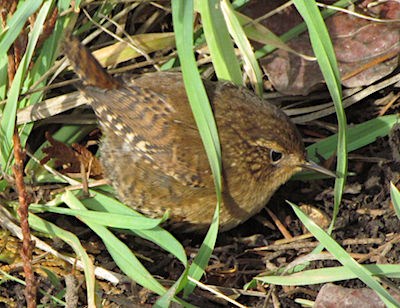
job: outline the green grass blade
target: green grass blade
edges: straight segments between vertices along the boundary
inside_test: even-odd
[[[174,238],[170,233],[158,226],[151,229],[145,229],[141,230],[135,229],[127,229],[117,228],[118,231],[125,232],[129,231],[135,235],[148,240],[159,246],[174,256],[187,268],[187,260],[185,251],[181,243]],[[136,217],[144,217],[144,216],[116,200],[101,193],[93,190],[89,190],[92,197],[84,200],[82,202],[87,208],[106,213],[116,213],[127,216]],[[181,276],[168,291],[168,292],[161,296],[159,300],[161,307],[166,307],[173,297],[172,294],[176,294],[184,287],[187,282],[187,269],[181,275]],[[184,305],[190,307],[187,303],[180,302]]]
[[[220,1],[216,0],[205,0],[197,2],[198,8],[201,15],[204,32],[209,50],[210,50],[211,57],[218,79],[225,80],[229,80],[238,85],[242,85],[242,79],[239,61],[236,56],[234,48],[223,16],[221,10]]]
[[[193,1],[173,1],[172,4],[174,25],[174,29],[176,34],[176,42],[180,60],[185,87],[194,116],[197,125],[208,157],[209,158],[217,189],[220,190],[221,184],[221,152],[217,129],[212,110],[203,84],[198,71],[193,53]]]
[[[193,17],[194,9],[192,0],[187,0],[183,1],[177,0],[172,0],[172,6],[174,29],[176,36],[176,44],[182,69],[183,77],[190,104],[209,160],[215,183],[217,196],[217,203],[215,215],[211,226],[195,260],[189,270],[194,279],[200,279],[211,255],[216,240],[219,221],[219,206],[221,198],[221,153],[219,140],[215,122],[205,89],[198,72],[193,52]],[[185,296],[194,289],[194,284],[189,284],[185,290]]]
[[[187,260],[185,251],[181,243],[177,240],[168,232],[160,227],[154,227],[156,228],[146,230],[130,229],[125,229],[117,228],[117,231],[125,232],[129,231],[135,235],[148,240],[153,243],[159,246],[174,256],[187,268]],[[116,200],[103,194],[93,190],[89,190],[92,197],[84,200],[82,202],[87,208],[106,213],[117,213],[121,215],[136,217],[144,217],[144,216]],[[185,270],[167,293],[161,296],[160,301],[162,303],[169,302],[173,297],[170,293],[176,294],[184,287],[187,282],[187,270]],[[186,307],[191,307],[187,303],[181,302]],[[164,307],[168,305],[163,305],[160,307]],[[178,300],[175,297],[174,300]]]
[[[106,228],[97,224],[89,222],[85,219],[81,220],[90,227],[102,240],[113,259],[121,270],[132,279],[144,287],[160,295],[164,294],[166,291],[164,287],[149,273],[132,252],[129,248]],[[62,199],[70,208],[82,211],[88,211],[84,206],[69,190],[62,195]]]
[[[393,204],[397,216],[400,220],[400,193],[396,186],[391,182],[390,183],[390,193]]]
[[[219,219],[219,204],[215,210],[212,223],[200,248],[198,254],[195,258],[189,269],[188,275],[194,279],[199,280],[205,272],[205,269],[208,264],[211,255],[215,245],[216,238],[218,233]],[[185,287],[184,294],[185,297],[189,295],[195,288],[195,284],[192,282],[188,282],[188,285]]]
[[[8,81],[8,73],[7,69],[8,65],[8,58],[5,56],[1,57],[0,58],[0,100],[4,100],[6,96],[7,85]],[[2,116],[2,108],[0,108],[0,119]]]
[[[337,267],[332,267],[308,270],[289,275],[277,276],[263,276],[255,277],[254,279],[270,284],[290,286],[302,286],[315,284],[319,284],[355,279],[359,277],[347,267],[343,266],[339,266]],[[385,277],[393,279],[400,279],[400,266],[396,264],[368,264],[362,266],[373,275],[376,276]]]
[[[10,133],[13,127],[13,114],[16,107],[20,108],[37,103],[43,99],[43,91],[34,92],[19,101],[17,99],[19,95],[27,90],[32,90],[33,83],[37,89],[46,86],[47,81],[41,77],[50,69],[58,55],[58,42],[62,37],[62,33],[69,19],[69,15],[61,16],[58,17],[51,35],[46,40],[41,48],[37,48],[36,43],[36,39],[42,32],[43,24],[51,9],[53,1],[46,1],[45,5],[41,7],[33,28],[29,35],[29,40],[24,60],[21,65],[26,67],[26,63],[29,63],[29,69],[27,69],[14,79],[15,84],[9,92],[8,102],[4,114],[0,114],[0,118],[4,118],[4,123],[1,124],[4,129],[6,122],[9,126],[6,130]],[[33,127],[33,122],[19,127],[19,132],[22,145],[25,145],[28,138]],[[6,138],[1,140],[0,150],[2,155],[0,159],[2,163],[9,160],[10,151],[6,150],[10,147],[10,141]],[[69,7],[69,1],[58,1],[57,5],[60,11],[64,10]],[[6,72],[1,71],[2,76],[1,79],[6,79]],[[1,60],[7,63],[7,57],[4,55]],[[3,170],[9,167],[3,164]],[[4,90],[7,83],[2,83]],[[35,56],[31,57],[34,52]],[[29,3],[29,1],[24,2]]]
[[[190,305],[179,299],[172,296],[181,290],[186,279],[186,269],[178,280],[173,286],[174,294],[167,294],[166,290],[147,270],[136,257],[128,247],[106,228],[86,218],[82,218],[82,213],[89,212],[82,202],[81,203],[72,192],[68,191],[61,196],[61,199],[71,208],[80,212],[81,220],[91,228],[102,240],[113,259],[121,270],[128,276],[139,284],[163,297],[166,302],[173,300],[184,306],[190,307]],[[136,212],[113,199],[97,193],[95,197],[86,200],[92,200],[100,197],[100,201],[110,201],[110,203],[100,204],[91,203],[98,211],[119,213],[121,215],[129,213],[131,217],[144,218],[142,214]],[[167,246],[173,255],[181,254],[180,258],[186,267],[186,256],[183,248],[180,243],[170,236],[170,238],[165,236],[168,232],[156,226],[159,236],[164,234],[164,238],[158,236],[157,240],[149,239],[154,243],[167,239],[173,239],[172,244],[166,240],[163,245]],[[146,233],[153,230],[134,230]],[[177,243],[174,248],[173,241]]]
[[[383,137],[388,135],[394,125],[398,122],[399,118],[397,114],[379,117],[347,128],[347,147],[349,152],[354,151],[372,143],[379,137]],[[311,160],[317,162],[322,156],[324,159],[328,159],[333,155],[335,155],[337,146],[338,135],[334,134],[307,147],[307,157]],[[294,180],[308,180],[322,178],[326,178],[326,176],[322,176],[314,172],[309,172],[305,171],[295,175],[291,178]]]
[[[19,104],[18,100],[20,92],[34,52],[40,33],[51,6],[51,1],[49,1],[44,3],[36,17],[35,23],[28,42],[25,53],[18,68],[8,95],[7,102],[3,111],[0,126],[0,164],[5,172],[7,170],[12,148],[12,136],[14,132],[16,113],[17,108]]]
[[[187,280],[187,268],[182,274],[178,280],[169,289],[165,294],[158,299],[154,306],[156,308],[160,308],[169,307],[171,302],[174,298],[173,295],[176,294],[186,286],[184,285],[187,285],[188,278]],[[188,308],[194,308],[197,307],[190,304],[180,300],[179,302],[183,307]]]
[[[295,54],[303,57],[309,60],[315,60],[315,58],[313,57],[303,55],[291,48],[286,44],[283,41],[280,37],[276,35],[262,24],[258,22],[254,23],[254,20],[250,18],[245,15],[238,12],[234,12],[236,16],[243,28],[248,38],[257,42],[274,46],[276,48],[282,49]],[[259,58],[259,54],[254,53],[255,58]]]
[[[83,264],[86,283],[87,293],[88,307],[95,307],[96,300],[95,299],[95,283],[94,266],[82,245],[76,235],[62,229],[51,223],[46,221],[31,213],[29,215],[29,223],[30,227],[36,230],[44,233],[49,234],[54,237],[62,240],[68,244],[72,248],[76,254],[81,260]]]
[[[29,208],[33,211],[44,212],[48,212],[66,215],[73,216],[81,220],[84,219],[89,222],[97,224],[106,227],[110,227],[123,229],[127,229],[142,230],[151,229],[156,227],[167,219],[167,215],[160,219],[156,219],[131,215],[112,213],[107,213],[96,211],[89,211],[89,210],[82,212],[79,210],[74,210],[58,207],[50,207],[41,205],[37,205],[31,204]]]
[[[136,230],[130,229],[130,231],[141,237],[150,241],[156,244],[173,255],[186,267],[187,265],[187,260],[185,251],[181,243],[174,238],[170,233],[160,227],[155,227],[154,229],[146,230]],[[116,200],[97,191],[89,190],[92,197],[84,200],[82,202],[88,209],[100,211],[107,213],[116,213],[122,215],[142,217],[144,216]]]
[[[334,204],[334,208],[332,222],[330,227],[330,231],[332,230],[339,210],[347,173],[347,159],[346,122],[346,117],[342,103],[342,96],[340,76],[338,67],[332,43],[328,32],[320,12],[314,0],[293,0],[294,4],[306,23],[308,30],[313,50],[316,56],[322,73],[334,103],[338,122],[337,166],[336,171],[338,176],[335,181]]]
[[[239,21],[231,4],[227,0],[223,0],[221,3],[221,7],[225,21],[228,26],[229,32],[233,38],[242,56],[244,63],[244,67],[250,79],[251,83],[255,86],[256,92],[260,97],[263,92],[263,75],[256,58],[251,45]]]
[[[29,17],[37,11],[41,5],[42,5],[43,1],[38,0],[36,1],[20,1],[19,5],[17,9],[8,22],[6,28],[2,32],[0,36],[0,58],[6,57],[6,54],[9,49],[18,36],[25,25]],[[48,5],[50,2],[48,0]]]
[[[350,152],[372,143],[379,137],[387,136],[394,124],[396,124],[399,120],[399,115],[394,114],[376,118],[353,126],[347,129],[347,141],[348,151]],[[311,160],[318,161],[320,155],[326,160],[336,153],[336,149],[338,140],[338,133],[328,137],[307,147],[308,156]]]

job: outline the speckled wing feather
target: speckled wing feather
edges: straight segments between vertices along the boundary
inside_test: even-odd
[[[74,69],[84,82],[85,86],[79,87],[89,101],[105,131],[110,130],[117,136],[121,138],[121,150],[143,159],[155,169],[159,169],[167,175],[171,176],[183,184],[195,187],[203,187],[212,185],[208,163],[204,150],[195,154],[193,149],[198,149],[203,147],[192,146],[201,141],[197,129],[193,127],[193,120],[182,118],[182,115],[191,115],[191,111],[176,113],[172,103],[160,94],[148,89],[136,86],[132,80],[125,81],[113,77],[106,72],[86,47],[81,44],[75,37],[68,36],[66,40],[68,41],[63,50]],[[188,148],[183,148],[181,144],[191,144]],[[185,138],[190,139],[189,143],[181,142]],[[188,103],[179,101],[174,103],[183,104]],[[181,124],[187,121],[187,125]]]
[[[150,90],[131,85],[127,85],[115,90],[102,90],[92,87],[87,87],[82,90],[91,103],[102,126],[106,126],[105,133],[108,129],[124,140],[126,146],[124,150],[143,159],[156,169],[160,169],[165,174],[173,177],[183,184],[195,187],[203,187],[209,184],[209,171],[208,162],[203,151],[194,154],[193,150],[201,148],[193,145],[196,141],[201,143],[197,130],[187,125],[186,129],[182,129],[182,124],[174,125],[179,117],[171,104],[160,95]],[[191,147],[183,148],[181,139],[192,139]]]

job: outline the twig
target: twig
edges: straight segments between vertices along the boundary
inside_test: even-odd
[[[273,212],[267,208],[266,209],[268,213],[271,217],[273,220],[275,224],[278,228],[279,230],[285,238],[286,239],[291,239],[292,237],[292,236],[285,226],[283,224]]]
[[[32,253],[34,245],[30,238],[30,231],[28,219],[28,195],[26,191],[23,175],[23,165],[25,154],[21,147],[20,140],[17,129],[15,129],[13,137],[15,163],[13,167],[13,171],[17,188],[19,201],[18,214],[20,218],[20,223],[23,237],[22,244],[21,257],[23,261],[23,270],[24,268],[26,286],[25,291],[25,296],[28,308],[32,308],[36,307],[36,296],[37,288],[31,262],[32,258]]]
[[[210,292],[218,297],[222,298],[232,304],[238,307],[242,308],[246,308],[247,307],[241,304],[229,297],[225,295],[211,287],[204,284],[196,280],[189,276],[188,275],[188,280],[194,283],[199,287]]]

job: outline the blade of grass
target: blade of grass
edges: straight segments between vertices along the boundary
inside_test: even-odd
[[[156,227],[148,230],[141,230],[131,229],[129,230],[138,236],[148,240],[156,244],[173,255],[186,267],[187,265],[187,260],[185,251],[181,243],[174,238],[170,233],[160,227]],[[88,209],[95,210],[107,213],[112,213],[130,216],[143,217],[143,215],[135,211],[131,208],[120,202],[95,190],[90,190],[91,198],[89,198],[81,201]]]
[[[143,266],[130,249],[115,236],[106,228],[94,223],[89,222],[85,219],[81,220],[86,224],[100,237],[107,248],[107,250],[111,255],[118,266],[132,279],[149,290],[161,295],[166,292],[165,288],[157,281],[154,278]],[[87,211],[83,204],[74,196],[72,192],[66,191],[60,198],[72,209],[83,211]]]
[[[244,67],[249,77],[252,84],[255,88],[257,94],[261,96],[263,92],[263,75],[260,68],[257,60],[255,56],[251,45],[238,19],[235,14],[235,12],[230,3],[226,0],[221,0],[221,7],[223,16],[228,27],[229,32],[233,38],[242,56],[244,63]]]
[[[19,78],[24,80],[19,80],[21,89],[17,89],[22,93],[32,90],[32,84],[37,88],[41,88],[45,86],[47,82],[42,76],[46,73],[53,64],[58,55],[58,42],[62,36],[61,34],[66,24],[69,20],[69,15],[59,16],[56,21],[52,34],[46,40],[41,48],[37,48],[35,41],[31,39],[42,33],[43,26],[42,24],[49,13],[49,7],[46,5],[41,8],[38,16],[40,17],[35,20],[35,24],[30,34],[30,39],[28,43],[28,47],[27,52],[32,54],[33,52],[37,55],[29,61],[29,70],[26,70],[26,74],[21,74],[21,76],[26,75],[26,77]],[[43,91],[37,91],[18,101],[18,107],[21,108],[28,105],[32,105],[42,100],[43,95]],[[33,123],[19,126],[19,132],[22,146],[25,144],[33,127]],[[69,1],[61,1],[57,3],[59,11],[66,10],[69,6]],[[8,123],[13,123],[7,118],[13,115],[8,115],[7,111],[1,116],[7,119]],[[3,153],[2,159],[9,161],[9,158],[5,156],[8,153]],[[0,147],[6,148],[6,140],[3,140],[4,144]],[[17,103],[14,99],[13,103],[16,105]],[[7,169],[6,165],[3,169]],[[52,1],[47,1],[48,3]]]
[[[8,79],[8,73],[7,69],[8,65],[8,60],[6,56],[2,57],[0,57],[0,100],[4,100],[6,96],[7,85]],[[0,119],[2,116],[2,108],[0,108]]]
[[[104,47],[93,52],[93,54],[103,66],[115,65],[125,61],[130,60],[142,56],[138,51],[133,49],[126,43],[120,42],[115,43],[115,44]],[[135,43],[135,46],[137,46],[146,53],[150,53],[156,51],[173,48],[175,44],[174,33],[147,33],[135,35],[129,38]]]
[[[337,267],[332,267],[308,270],[289,275],[277,276],[262,276],[253,278],[264,283],[289,286],[301,286],[341,281],[345,280],[358,279],[357,275],[347,267],[343,266],[339,266]],[[376,276],[385,277],[393,279],[400,279],[400,267],[396,264],[368,264],[362,266],[373,275]]]
[[[331,96],[335,107],[338,123],[337,167],[335,172],[338,176],[335,181],[334,196],[334,209],[332,217],[332,221],[329,230],[329,234],[334,226],[340,205],[347,174],[347,160],[346,117],[342,103],[342,93],[341,88],[340,75],[332,43],[329,36],[327,29],[320,12],[314,0],[293,0],[294,4],[306,23],[308,30],[313,50],[316,56],[322,73]]]
[[[239,62],[236,56],[235,52],[222,12],[221,13],[220,1],[216,0],[206,0],[202,1],[197,1],[197,8],[201,15],[203,28],[209,50],[210,50],[211,57],[218,79],[225,80],[229,80],[238,85],[242,85],[242,80],[240,66]]]
[[[13,15],[9,20],[6,27],[0,35],[0,58],[6,57],[6,54],[9,49],[20,33],[22,29],[25,25],[29,17],[36,12],[41,5],[42,5],[43,1],[37,0],[39,1],[20,1],[20,5],[17,8]]]
[[[106,228],[95,223],[91,222],[87,219],[82,218],[81,220],[101,238],[111,256],[120,269],[129,277],[144,287],[162,296],[168,291],[153,277],[141,263],[128,247]],[[68,191],[61,195],[61,199],[72,209],[82,211],[80,212],[88,211],[80,200],[79,201],[72,192]],[[173,300],[185,306],[189,306],[188,304],[174,296]],[[182,275],[178,282],[174,284],[175,288],[180,285],[181,280],[186,278]],[[138,216],[142,216],[138,212]]]
[[[174,284],[165,294],[158,299],[154,306],[156,308],[160,308],[169,307],[171,302],[174,298],[174,295],[180,292],[187,284],[188,278],[187,273],[188,269],[185,269],[185,270],[180,277]],[[180,301],[181,305],[186,308],[195,308],[197,307],[190,304],[183,301]]]
[[[290,47],[284,43],[282,39],[267,28],[258,22],[254,23],[253,19],[250,18],[245,15],[238,12],[234,12],[236,16],[243,28],[248,38],[257,42],[274,46],[276,48],[282,49],[302,57],[307,60],[312,61],[316,60],[316,58],[305,55],[298,52]],[[255,53],[256,58],[259,58]]]
[[[29,208],[33,211],[44,212],[48,212],[66,215],[74,216],[80,220],[84,219],[90,222],[106,227],[111,227],[125,229],[136,229],[140,230],[145,229],[150,229],[154,228],[163,222],[167,219],[167,215],[160,219],[156,219],[138,216],[134,215],[130,215],[111,213],[105,213],[97,211],[89,211],[89,210],[82,212],[79,210],[74,210],[58,207],[49,207],[37,204],[31,204]]]
[[[397,216],[400,220],[400,193],[396,186],[392,183],[394,182],[390,182],[390,193],[393,204]]]
[[[188,275],[194,279],[199,281],[205,272],[205,269],[208,264],[210,258],[215,245],[216,239],[218,233],[219,221],[219,203],[214,213],[213,220],[211,225],[201,246],[198,253],[193,262],[189,268]],[[189,281],[184,291],[184,297],[189,296],[193,291],[196,286],[194,283]]]
[[[373,142],[379,137],[387,136],[394,124],[396,124],[399,120],[399,114],[394,114],[376,118],[353,126],[347,129],[347,144],[349,152],[356,150]],[[338,140],[338,133],[328,137],[307,147],[307,154],[310,160],[318,161],[320,155],[327,160],[336,153],[336,148]]]
[[[193,53],[193,1],[187,1],[183,2],[179,1],[173,1],[172,4],[177,46],[179,57],[182,67],[182,73],[186,89],[191,107],[210,162],[215,179],[217,189],[221,188],[221,164],[220,160],[221,154],[220,146],[217,129],[210,104],[203,84],[197,69],[195,59]]]
[[[39,49],[35,47],[35,55],[34,59],[36,59],[28,72],[29,76],[26,79],[23,86],[24,92],[27,90],[32,90],[32,87],[39,88],[47,86],[48,84],[47,80],[43,77],[48,71],[51,68],[59,54],[58,49],[59,42],[63,37],[62,33],[70,20],[70,15],[63,16],[58,16],[51,35],[47,38]],[[29,105],[33,105],[43,100],[44,91],[36,91],[30,94],[27,98],[20,101],[19,107],[25,107]],[[21,143],[25,145],[33,127],[33,123],[28,123],[30,124],[21,127],[20,132]],[[65,0],[57,2],[58,9],[60,12],[69,8],[70,1]],[[41,33],[42,27],[33,28],[33,31],[37,31]]]
[[[18,101],[20,92],[34,52],[40,33],[51,6],[51,1],[49,1],[44,3],[36,17],[34,26],[31,32],[24,56],[22,58],[9,91],[7,101],[2,116],[0,127],[0,138],[1,142],[0,147],[0,164],[5,172],[7,171],[12,148],[12,141],[11,139],[14,131],[17,107],[20,105]]]
[[[199,74],[193,52],[193,19],[194,9],[192,0],[187,0],[183,1],[177,0],[172,0],[172,10],[174,29],[176,36],[176,43],[182,70],[183,77],[190,104],[208,157],[213,175],[216,189],[217,199],[216,197],[217,204],[212,224],[199,251],[199,253],[195,259],[189,270],[189,274],[195,279],[199,280],[204,273],[204,269],[207,265],[215,244],[219,222],[219,207],[221,199],[221,150],[216,126],[212,111],[208,102],[208,98]],[[191,282],[185,289],[184,295],[186,296],[194,290],[195,285]]]
[[[181,291],[187,283],[187,260],[185,251],[181,243],[174,238],[170,233],[158,226],[147,230],[129,229],[122,230],[118,228],[119,232],[126,232],[128,230],[135,235],[148,240],[159,246],[173,255],[184,265],[185,270],[171,288],[157,301],[157,305],[161,307],[167,307],[169,302],[173,299],[173,295]],[[86,207],[90,209],[107,213],[114,213],[127,216],[142,217],[144,216],[116,200],[94,190],[90,190],[92,197],[82,201]]]
[[[51,223],[46,221],[31,213],[29,215],[29,224],[32,228],[36,230],[44,233],[49,234],[53,237],[58,238],[62,240],[70,246],[81,260],[83,264],[87,291],[87,298],[89,307],[96,307],[95,292],[95,283],[94,266],[82,245],[76,235],[62,229]]]

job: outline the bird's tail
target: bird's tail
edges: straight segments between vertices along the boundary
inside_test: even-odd
[[[120,87],[120,82],[109,74],[106,71],[85,46],[81,44],[79,40],[75,37],[69,34],[65,38],[62,48],[63,53],[65,54],[74,70],[84,82],[87,86],[92,86],[104,89],[115,89]]]

